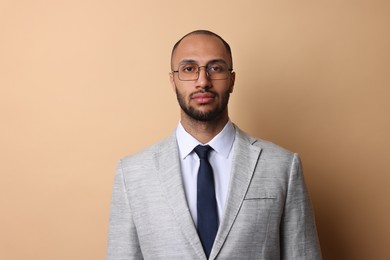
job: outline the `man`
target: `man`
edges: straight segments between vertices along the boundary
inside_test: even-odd
[[[170,137],[138,153],[121,160],[116,174],[112,199],[107,260],[126,259],[266,259],[321,259],[316,230],[309,199],[302,174],[299,156],[269,142],[254,138],[244,133],[229,120],[227,105],[234,86],[235,76],[230,47],[220,36],[208,31],[194,31],[183,37],[172,50],[170,79],[181,109],[181,120],[176,130]]]

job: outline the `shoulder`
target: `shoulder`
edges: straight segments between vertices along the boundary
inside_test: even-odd
[[[133,154],[124,157],[120,159],[120,164],[121,168],[136,167],[142,166],[144,167],[155,163],[155,159],[160,156],[168,153],[172,153],[177,150],[177,146],[176,137],[174,133],[164,139],[141,150]]]
[[[278,155],[278,157],[292,157],[295,153],[270,141],[255,137],[245,132],[236,126],[236,137],[238,141],[239,142],[243,142],[248,144],[254,147],[261,149],[262,154],[267,154],[274,155],[272,156]]]
[[[263,178],[278,179],[284,183],[295,173],[300,176],[302,166],[301,165],[301,161],[299,155],[280,146],[264,139],[254,137],[237,128],[236,136],[238,143],[235,151],[237,158],[246,158],[240,160],[244,162],[248,162],[248,158],[257,156],[255,171]],[[239,157],[237,154],[241,154]]]

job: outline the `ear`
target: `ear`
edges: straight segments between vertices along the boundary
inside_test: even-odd
[[[235,76],[236,76],[235,72],[232,72],[230,76],[230,81],[229,92],[232,93],[234,88],[235,80]]]
[[[174,79],[174,74],[175,73],[171,72],[169,74],[171,86],[174,92],[176,92],[176,87]]]

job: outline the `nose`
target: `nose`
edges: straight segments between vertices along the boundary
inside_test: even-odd
[[[211,86],[211,82],[208,75],[207,68],[206,66],[199,66],[199,70],[198,72],[199,74],[197,82],[197,86],[201,88],[210,88]]]

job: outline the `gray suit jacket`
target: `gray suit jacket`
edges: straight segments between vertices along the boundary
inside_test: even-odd
[[[271,143],[251,137],[237,128],[231,178],[224,214],[209,259],[254,259],[258,260],[295,259],[321,259],[321,255],[313,215],[298,156]],[[178,147],[175,134],[145,150],[121,160],[118,166],[113,191],[110,220],[107,256],[108,260],[150,259],[155,260],[190,259],[206,259],[198,234],[187,205],[181,177]]]

